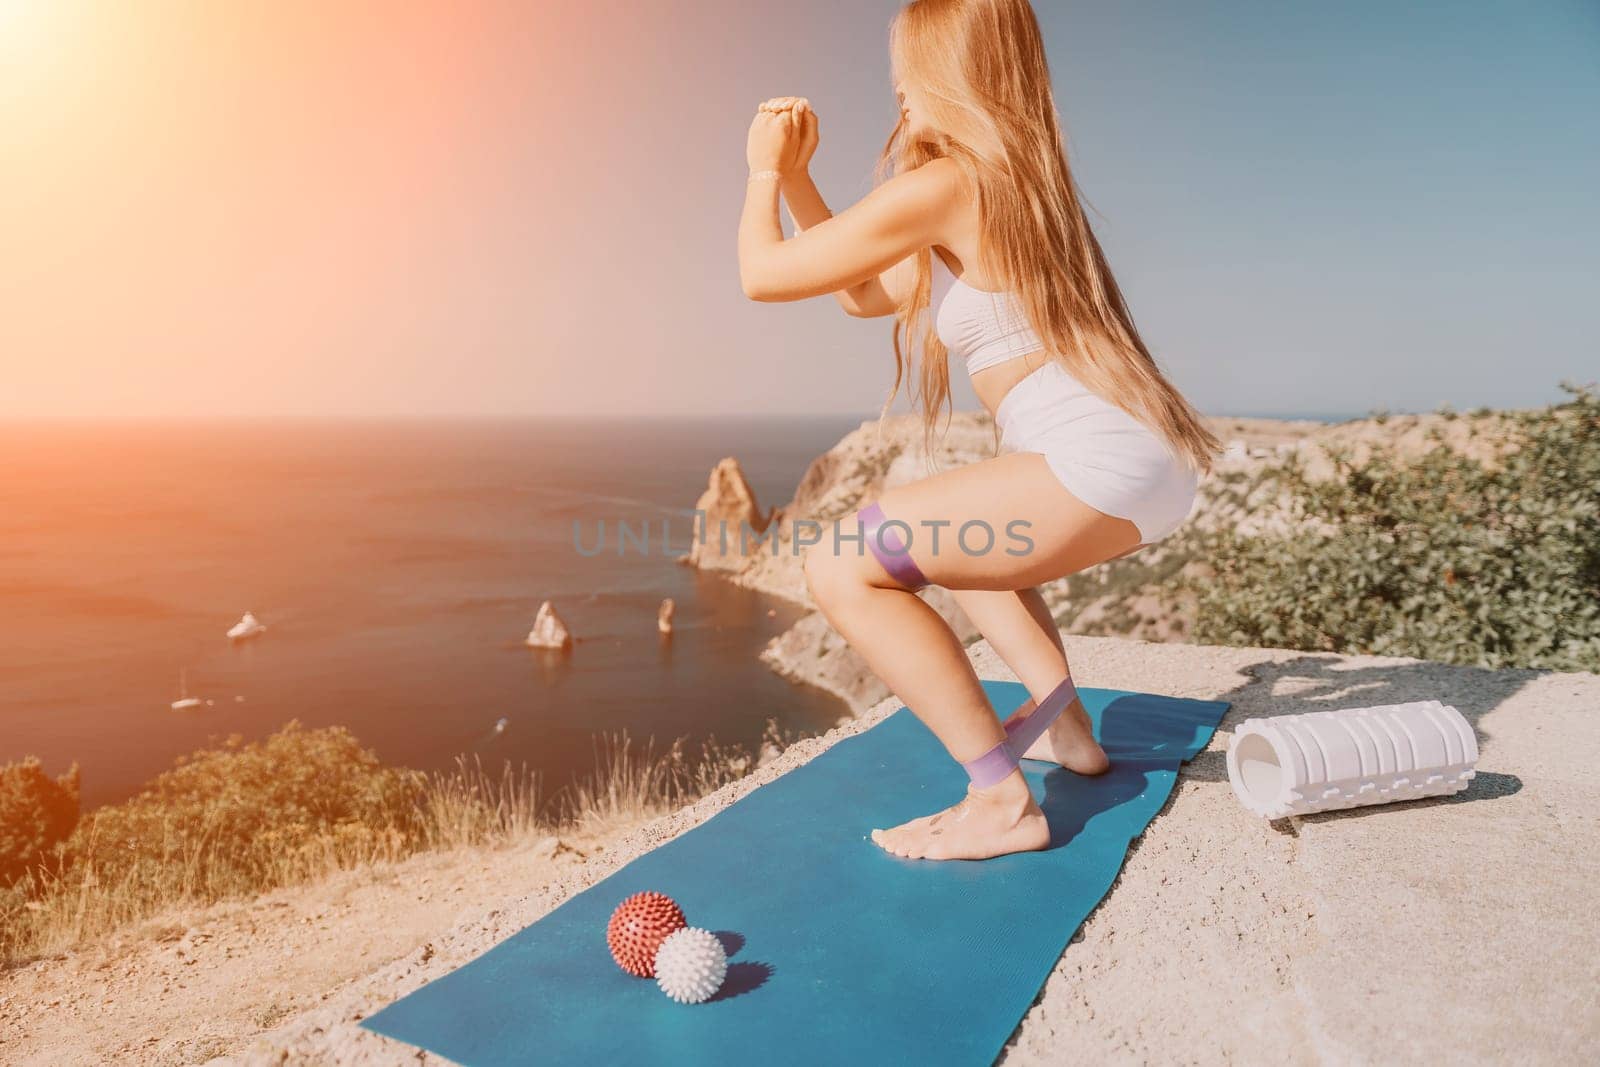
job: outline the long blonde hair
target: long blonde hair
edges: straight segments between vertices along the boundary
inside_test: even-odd
[[[1040,31],[1029,0],[914,0],[898,10],[890,25],[891,55],[896,74],[918,88],[935,136],[910,137],[903,113],[875,166],[875,182],[941,157],[953,158],[978,197],[984,274],[1018,297],[1049,355],[1088,388],[1160,434],[1196,471],[1209,471],[1223,444],[1161,372],[1142,340],[1085,215],[1066,157]],[[897,311],[893,342],[897,369],[885,411],[898,391],[908,361],[902,349],[902,328],[908,346],[931,301],[931,247],[917,252],[916,282],[907,303]],[[923,330],[921,389],[926,451],[938,408],[950,398],[948,357],[930,319]]]

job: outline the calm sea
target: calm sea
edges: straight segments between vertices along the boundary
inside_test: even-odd
[[[388,762],[427,769],[448,768],[460,754],[537,769],[547,792],[595,766],[598,734],[622,731],[663,748],[677,736],[757,745],[768,716],[790,730],[824,731],[847,711],[835,698],[777,678],[756,659],[763,644],[798,618],[798,609],[673,562],[695,532],[689,516],[717,460],[737,456],[763,508],[787,502],[810,461],[862,421],[862,417],[660,420],[17,422],[0,425],[0,451],[7,468],[0,486],[0,762],[37,754],[53,774],[80,762],[86,807],[123,798],[184,754],[236,733],[255,740],[295,718],[309,726],[344,724]],[[530,650],[522,644],[543,599],[551,600],[581,641],[567,654]],[[249,609],[269,628],[262,638],[234,647],[223,635]],[[675,636],[665,643],[656,632],[656,609],[665,596],[676,601]],[[652,533],[648,553],[616,537],[619,521]],[[214,702],[195,711],[173,712],[183,671],[189,693]],[[575,546],[573,521],[591,550],[605,520],[605,551],[586,557]]]
[[[757,746],[767,717],[789,730],[822,732],[847,712],[832,696],[779,679],[756,659],[761,647],[801,615],[797,608],[673,562],[695,533],[689,514],[719,459],[737,456],[763,508],[787,502],[809,463],[869,415],[797,418],[472,420],[50,421],[0,423],[0,742],[0,763],[36,754],[53,774],[79,762],[86,807],[126,797],[181,755],[237,734],[259,739],[294,718],[309,726],[346,725],[387,762],[427,769],[451,768],[459,754],[538,770],[547,793],[594,767],[601,733],[656,739],[657,753],[678,736]],[[580,640],[567,654],[527,649],[523,643],[541,600],[550,599]],[[261,638],[234,646],[223,635],[249,609],[269,628]],[[662,598],[675,600],[675,636],[663,642],[654,625]],[[181,680],[209,706],[174,713]],[[1295,415],[1327,422],[1351,416]]]

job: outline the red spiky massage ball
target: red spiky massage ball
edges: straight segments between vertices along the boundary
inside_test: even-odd
[[[666,937],[687,925],[683,911],[669,896],[653,891],[641,891],[623,900],[612,913],[607,930],[607,941],[613,958],[625,972],[638,977],[653,977],[656,951]]]

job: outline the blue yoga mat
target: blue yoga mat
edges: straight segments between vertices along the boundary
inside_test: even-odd
[[[1179,764],[1202,750],[1229,704],[1080,686],[1079,693],[1114,764],[1106,775],[1086,779],[1051,764],[1025,759],[1021,766],[1052,827],[1050,848],[978,861],[912,860],[885,853],[868,837],[872,827],[888,827],[956,803],[966,791],[967,775],[910,709],[903,708],[618,870],[474,960],[367,1018],[362,1026],[468,1065],[603,1063],[702,1064],[707,1062],[989,1064],[997,1057],[1081,923],[1110,889],[1129,845],[1168,800]],[[729,968],[722,990],[706,1003],[680,1005],[661,992],[653,979],[630,977],[612,961],[604,933],[616,904],[646,888],[668,894],[683,908],[689,924],[715,932],[728,952]],[[1029,697],[1020,683],[985,680],[986,694],[1002,719]]]

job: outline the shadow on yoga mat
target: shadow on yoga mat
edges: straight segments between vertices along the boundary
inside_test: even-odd
[[[967,776],[928,729],[905,707],[619,869],[472,961],[367,1018],[362,1026],[468,1065],[596,1062],[697,1064],[706,1062],[987,1064],[993,1061],[1031,1005],[1074,932],[1110,889],[1132,839],[1143,831],[1171,793],[1178,765],[1206,746],[1228,703],[1078,687],[1113,769],[1091,779],[1033,759],[1021,764],[1052,828],[1049,848],[980,861],[903,859],[879,849],[868,833],[950,806],[966,792]],[[627,896],[649,888],[676,899],[690,924],[716,933],[730,956],[722,990],[703,1004],[679,1004],[663,994],[652,979],[628,976],[611,960],[604,931],[613,909]],[[982,683],[1000,719],[1029,697],[1018,682]]]

